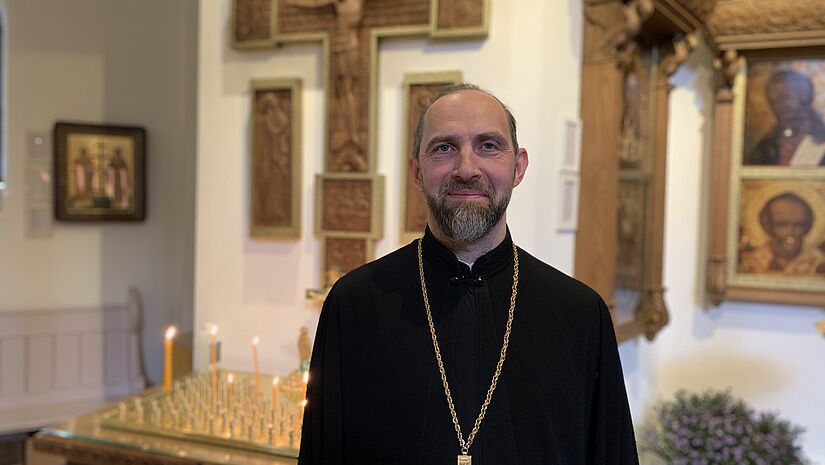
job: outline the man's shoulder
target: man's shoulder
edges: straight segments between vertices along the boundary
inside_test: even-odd
[[[525,271],[525,277],[537,292],[552,294],[554,300],[562,299],[581,303],[584,302],[596,304],[602,300],[598,293],[586,284],[519,248],[519,257]]]
[[[333,292],[355,293],[362,292],[377,286],[381,286],[388,282],[392,282],[401,273],[408,273],[415,269],[409,267],[416,261],[416,243],[414,241],[390,253],[356,268],[342,276],[333,287]]]

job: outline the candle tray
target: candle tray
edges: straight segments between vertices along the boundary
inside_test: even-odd
[[[227,371],[217,371],[214,382],[211,373],[195,373],[175,381],[173,389],[168,395],[159,387],[120,403],[115,407],[103,412],[99,419],[99,426],[104,427],[220,446],[297,458],[300,441],[302,408],[295,398],[294,389],[278,389],[276,405],[272,406],[272,376],[260,375],[260,389],[256,389],[254,373],[232,372],[235,382],[227,383]],[[295,378],[294,372],[287,379]]]

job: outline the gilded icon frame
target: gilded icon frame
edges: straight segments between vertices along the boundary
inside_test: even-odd
[[[771,135],[773,131],[762,131],[755,137],[750,134],[760,115],[757,93],[768,93],[767,86],[780,79],[775,76],[797,73],[805,77],[805,68],[815,67],[825,71],[825,54],[758,53],[746,55],[733,83],[733,104],[728,207],[729,212],[726,233],[726,294],[730,299],[809,305],[825,303],[825,165],[757,164],[755,152],[769,143],[779,146]],[[815,100],[821,101],[817,115],[821,124],[822,111],[825,107],[825,80],[814,84]],[[792,216],[781,221],[796,223],[795,232],[781,232],[777,215]],[[802,149],[799,143],[790,159],[795,159]],[[783,103],[774,101],[768,108],[782,108]],[[769,125],[780,126],[779,118],[775,116]]]
[[[71,122],[57,122],[53,130],[54,152],[54,168],[53,173],[55,219],[63,221],[143,221],[146,215],[146,132],[144,127],[105,125]]]

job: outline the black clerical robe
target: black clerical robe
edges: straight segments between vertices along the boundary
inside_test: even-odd
[[[421,291],[415,242],[347,274],[335,284],[323,306],[313,349],[299,463],[303,465],[413,465],[454,465],[460,450],[436,362]],[[613,326],[606,305],[593,290],[519,249],[520,268],[517,300],[508,353],[499,382],[470,453],[474,465],[590,464],[595,465],[638,464],[637,452]],[[464,437],[469,435],[495,371],[505,330],[513,279],[513,251],[509,231],[503,243],[477,260],[471,268],[462,263],[427,230],[423,240],[423,260],[429,299],[447,376]]]

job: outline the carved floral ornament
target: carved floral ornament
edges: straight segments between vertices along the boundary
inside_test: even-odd
[[[694,33],[710,15],[718,0],[586,0],[585,9],[585,20],[602,30],[602,37],[595,49],[599,51],[590,55],[584,60],[604,58],[604,54],[618,58],[618,64],[623,68],[630,66],[638,52],[638,47],[649,40],[660,41],[666,36],[672,37],[672,49],[666,52],[669,56],[666,61],[664,70],[666,75],[672,74],[698,44],[698,38]]]
[[[821,0],[632,0],[621,0],[626,14],[631,13],[626,20],[627,35],[632,39],[638,17],[644,21],[647,3],[655,4],[655,10],[668,11],[668,15],[691,16],[705,25],[710,36],[717,39],[733,36],[745,36],[769,34],[800,34],[804,38],[815,36],[825,42],[825,2]],[[588,6],[598,6],[616,2],[618,0],[586,0]]]
[[[718,1],[716,0],[678,0],[674,1],[680,5],[694,16],[701,22],[706,22],[716,7]],[[725,0],[718,0],[723,2]]]
[[[705,20],[710,14],[718,0],[653,0],[657,3],[672,3],[677,4],[701,20]],[[587,3],[591,5],[596,5],[614,2],[616,0],[587,0]],[[622,2],[629,4],[630,0]]]
[[[705,25],[713,37],[737,35],[778,33],[818,31],[825,29],[825,3],[821,0],[719,0],[715,9]]]

